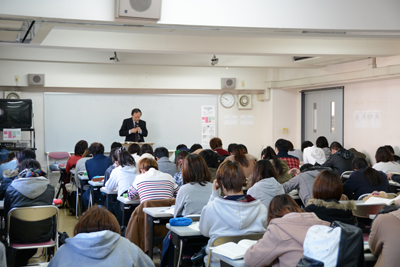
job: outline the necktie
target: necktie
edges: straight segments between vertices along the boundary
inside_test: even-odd
[[[135,142],[139,142],[139,135],[137,131],[134,136],[135,140],[134,139]],[[138,127],[138,123],[136,122],[134,122],[134,127],[137,128]]]

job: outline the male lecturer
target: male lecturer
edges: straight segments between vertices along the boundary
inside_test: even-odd
[[[119,131],[119,135],[122,136],[126,136],[124,141],[139,142],[144,142],[144,137],[147,137],[148,133],[147,129],[146,128],[146,122],[142,120],[140,120],[140,118],[142,114],[141,110],[137,108],[136,108],[132,110],[131,114],[131,118],[128,118],[124,120],[120,130]]]

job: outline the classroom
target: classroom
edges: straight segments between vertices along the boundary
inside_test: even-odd
[[[116,16],[116,0],[60,1],[41,0],[35,1],[23,0],[11,1],[0,0],[0,92],[19,92],[21,99],[32,99],[37,160],[46,167],[46,152],[63,148],[73,151],[73,146],[62,147],[63,140],[57,140],[57,133],[67,132],[65,143],[74,144],[82,138],[90,143],[98,141],[89,139],[107,133],[105,148],[108,152],[112,141],[123,142],[124,138],[118,135],[119,126],[133,108],[143,108],[142,119],[153,125],[146,140],[173,151],[178,144],[163,143],[161,137],[185,135],[185,127],[201,127],[200,110],[202,97],[216,102],[216,132],[226,146],[231,143],[244,143],[250,154],[260,158],[261,151],[268,146],[273,146],[279,138],[290,140],[296,149],[301,147],[304,124],[302,120],[302,91],[343,87],[343,134],[342,145],[346,148],[355,148],[366,155],[368,163],[374,165],[376,148],[385,145],[392,145],[396,154],[400,154],[399,138],[396,117],[400,110],[400,22],[398,18],[399,2],[394,0],[387,1],[383,4],[372,0],[356,1],[295,1],[250,0],[245,3],[234,0],[209,1],[162,0],[160,20],[149,20]],[[252,109],[240,109],[235,105],[229,108],[223,107],[219,97],[224,93],[233,93],[236,103],[239,94],[251,94]],[[381,117],[379,127],[357,126],[356,114],[367,111],[378,111]],[[45,74],[44,85],[29,85],[28,74]],[[64,95],[70,112],[50,118],[51,113],[63,102]],[[143,104],[118,106],[118,102],[128,96],[143,99]],[[221,78],[236,78],[235,89],[221,88]],[[202,142],[200,131],[187,140],[187,145]],[[196,113],[189,106],[179,107],[179,101],[196,102]],[[103,127],[92,118],[97,116],[113,123]],[[168,114],[172,122],[159,127],[166,119],[160,115],[157,122],[158,113]],[[165,97],[162,105],[152,106],[149,102]],[[253,122],[243,125],[240,119],[247,116]],[[226,121],[234,116],[238,118],[237,123],[231,124]],[[216,65],[211,64],[213,56],[219,59]],[[170,98],[173,107],[167,106]],[[107,106],[106,98],[112,103]]]

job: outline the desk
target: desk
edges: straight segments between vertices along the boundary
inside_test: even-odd
[[[133,208],[133,210],[138,206],[140,205],[140,199],[130,200],[127,198],[120,196],[118,196],[117,199],[121,204],[120,206],[122,211],[122,225],[120,226],[125,226],[125,211],[130,209]]]
[[[154,233],[154,224],[157,223],[162,224],[166,224],[173,215],[165,212],[163,210],[169,209],[171,207],[154,207],[152,208],[143,208],[143,212],[147,214],[148,216],[148,222],[150,227],[149,244],[149,256],[152,260],[153,258],[153,252],[154,242],[159,240],[160,238],[161,244],[164,237],[157,237],[157,240],[155,240]]]
[[[116,190],[110,191],[105,187],[101,187],[99,191],[105,194],[106,194],[106,200],[105,205],[108,210],[110,210],[109,208],[110,200],[111,202],[111,197],[115,198],[116,200],[118,191]]]
[[[79,175],[76,175],[78,179],[76,179],[77,184],[76,191],[76,218],[79,219],[79,205],[80,207],[79,198],[79,189],[81,186],[81,190],[83,193],[83,188],[87,181],[89,181],[89,177],[81,174],[77,174]]]
[[[90,192],[89,203],[89,207],[92,207],[93,205],[93,196],[94,190],[98,190],[99,188],[103,187],[103,181],[96,182],[91,180],[89,181],[88,182],[88,183],[90,187]]]
[[[208,242],[209,238],[202,235],[198,228],[199,222],[194,222],[189,226],[170,226],[169,222],[166,226],[171,231],[172,235],[172,242],[174,245],[174,267],[180,266],[180,261],[182,257],[182,253],[184,244],[190,243],[191,244],[200,245],[204,246]]]
[[[234,260],[221,255],[214,252],[212,252],[212,256],[220,260],[220,266],[223,267],[249,267],[245,264],[244,259],[242,259]]]

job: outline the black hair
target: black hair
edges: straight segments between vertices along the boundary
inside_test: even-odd
[[[301,146],[301,151],[304,152],[304,149],[308,147],[312,147],[313,145],[314,144],[310,141],[304,141]]]
[[[142,116],[142,113],[140,109],[138,108],[134,108],[131,113],[131,115],[134,115],[134,113],[140,113]]]
[[[321,136],[317,138],[316,142],[316,146],[319,148],[323,148],[328,147],[329,149],[329,144],[327,138],[323,136]]]
[[[77,142],[74,149],[74,154],[78,156],[82,156],[85,151],[88,147],[88,145],[87,141],[83,140],[81,140]]]
[[[360,157],[356,157],[352,162],[352,165],[353,169],[357,169],[357,170],[365,168],[364,174],[367,179],[371,185],[372,186],[377,186],[381,184],[382,182],[382,178],[379,172],[376,170],[368,166],[366,159]]]
[[[89,153],[93,155],[94,156],[98,154],[104,154],[104,148],[103,144],[96,142],[95,142],[91,144],[89,148]]]
[[[128,152],[131,154],[135,154],[135,153],[139,155],[140,151],[140,146],[138,144],[135,143],[131,144],[128,148]]]
[[[210,149],[206,149],[202,151],[199,154],[205,161],[208,167],[215,168],[217,168],[216,167],[218,163],[218,158],[217,153],[213,151]]]
[[[122,147],[122,144],[119,142],[113,142],[111,145],[111,150],[114,148],[118,148]]]
[[[199,144],[193,144],[190,148],[189,152],[192,153],[197,150],[200,149],[204,148]]]
[[[279,158],[277,156],[273,148],[269,146],[267,148],[263,149],[263,150],[261,153],[261,158],[265,160],[272,160],[274,163],[275,168],[279,176],[283,174],[283,168]]]
[[[154,155],[153,148],[148,144],[143,144],[141,147],[140,152],[140,156],[144,154],[144,153],[148,153],[152,155]]]
[[[126,166],[136,166],[135,161],[129,152],[125,150],[117,150],[121,152],[118,155],[118,161],[119,165],[123,167]]]
[[[394,150],[392,146],[390,145],[385,145],[386,148],[393,154],[394,154]]]
[[[17,160],[19,164],[25,160],[28,159],[36,159],[36,155],[35,152],[29,149],[25,149],[21,151],[17,154]]]
[[[289,142],[287,140],[283,139],[278,139],[275,144],[275,146],[278,150],[279,151],[288,152],[289,148]]]
[[[20,172],[24,170],[25,169],[41,169],[41,166],[39,162],[34,159],[30,158],[26,159],[19,164],[18,171]]]
[[[227,149],[229,153],[232,153],[234,148],[237,144],[238,143],[232,143],[228,145],[228,149]]]
[[[184,144],[179,144],[176,148],[176,150],[180,150],[182,148],[186,148],[188,147]]]
[[[154,156],[159,159],[161,159],[163,157],[168,157],[169,155],[169,154],[168,150],[164,147],[160,147],[156,148],[154,152]]]
[[[112,148],[110,152],[109,156],[111,159],[113,163],[117,161],[118,161],[118,154],[115,152],[117,152],[119,148]]]

